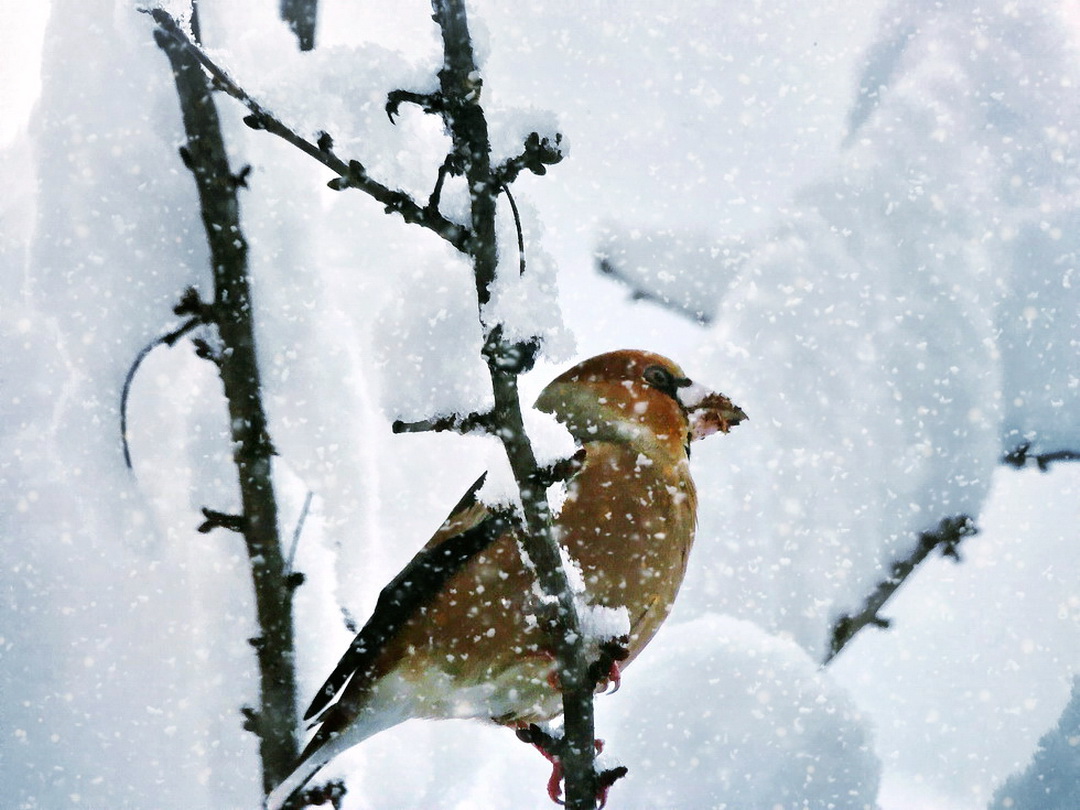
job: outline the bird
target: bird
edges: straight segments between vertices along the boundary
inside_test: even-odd
[[[554,649],[538,620],[536,576],[519,549],[519,524],[508,511],[483,503],[478,494],[486,478],[481,475],[426,544],[380,594],[374,612],[316,694],[305,716],[315,731],[293,770],[266,798],[265,808],[278,810],[335,756],[377,733],[412,718],[473,718],[519,729],[556,718],[562,711]],[[562,373],[542,391],[534,407],[555,417],[570,433],[578,447],[563,485],[564,497],[552,520],[553,534],[578,571],[588,605],[623,615],[620,664],[611,666],[613,679],[641,653],[668,615],[685,574],[696,525],[697,495],[689,467],[690,443],[739,424],[748,417],[726,397],[691,381],[674,361],[649,351],[624,349],[593,356]]]

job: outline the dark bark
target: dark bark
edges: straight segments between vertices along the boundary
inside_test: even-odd
[[[553,603],[546,621],[555,648],[564,700],[565,728],[560,754],[566,777],[567,806],[576,810],[593,810],[600,782],[594,768],[593,687],[577,610],[550,524],[551,515],[542,481],[552,472],[539,469],[523,421],[516,377],[530,368],[538,350],[537,342],[513,343],[503,339],[501,326],[485,322],[485,309],[498,268],[495,222],[497,194],[525,168],[539,175],[562,158],[558,135],[552,141],[533,132],[525,142],[522,154],[501,166],[492,166],[487,124],[480,102],[480,83],[463,0],[432,0],[434,17],[442,32],[445,56],[438,93],[428,95],[399,90],[390,95],[386,109],[391,121],[402,103],[412,103],[442,117],[452,138],[452,149],[442,167],[435,189],[425,205],[372,179],[359,161],[344,161],[333,153],[333,138],[322,132],[314,144],[289,129],[261,106],[185,36],[167,14],[155,13],[155,19],[183,48],[188,58],[208,69],[218,87],[243,103],[251,113],[244,120],[249,126],[276,134],[339,174],[329,185],[334,189],[359,188],[383,204],[386,210],[436,233],[468,257],[473,266],[479,316],[485,332],[484,357],[492,384],[495,404],[490,414],[430,422],[433,429],[481,428],[500,437],[521,492],[526,532],[522,542],[543,590]],[[447,176],[463,176],[470,191],[470,214],[468,224],[453,223],[438,211],[440,192]],[[424,429],[425,423],[394,425],[397,431]]]
[[[485,355],[495,400],[491,418],[506,452],[521,495],[526,531],[522,543],[545,595],[556,600],[557,608],[547,619],[558,666],[563,697],[565,742],[561,757],[566,779],[566,806],[575,810],[593,810],[598,789],[595,767],[593,696],[580,620],[551,527],[551,514],[544,488],[538,485],[538,464],[524,427],[517,383],[523,357],[532,353],[528,348],[504,342],[498,325],[485,324]],[[464,173],[470,193],[471,204],[469,236],[464,249],[472,261],[481,322],[498,266],[495,224],[496,198],[502,181],[491,165],[489,132],[480,99],[482,85],[475,60],[463,0],[431,0],[435,19],[441,29],[444,48],[444,64],[440,76],[441,104],[436,105],[443,116],[453,140],[453,154]]]
[[[281,0],[280,15],[297,37],[300,51],[314,50],[318,0]]]
[[[250,640],[257,653],[260,678],[260,708],[246,711],[247,725],[259,737],[264,791],[269,791],[289,773],[297,756],[292,590],[286,578],[279,534],[271,461],[273,452],[261,399],[261,385],[256,356],[246,243],[241,229],[237,188],[243,178],[231,172],[209,81],[189,49],[167,30],[171,20],[160,10],[152,14],[161,27],[155,32],[156,40],[169,59],[176,83],[187,141],[182,158],[194,175],[211,256],[215,293],[213,303],[203,304],[204,321],[216,326],[223,350],[213,353],[228,404],[231,432],[241,500],[241,514],[232,517],[207,508],[205,529],[226,528],[243,534],[250,561],[260,636]]]
[[[1047,472],[1052,464],[1057,462],[1080,461],[1080,452],[1067,449],[1063,449],[1036,454],[1031,452],[1031,443],[1023,443],[1002,457],[1002,463],[1020,469],[1032,463],[1042,472]]]
[[[942,519],[937,529],[920,534],[919,541],[912,553],[906,558],[893,563],[889,575],[881,581],[867,598],[862,609],[857,614],[841,616],[834,625],[831,637],[830,650],[822,661],[823,665],[828,665],[854,637],[859,631],[868,626],[888,628],[890,621],[880,615],[880,611],[904,582],[935,548],[940,548],[943,555],[959,560],[958,546],[964,538],[976,534],[978,530],[971,518],[965,515]]]
[[[251,113],[243,120],[248,126],[274,134],[334,171],[338,176],[327,184],[336,191],[354,187],[361,190],[383,205],[386,213],[399,213],[406,222],[423,226],[447,241],[459,250],[464,250],[468,239],[466,229],[442,216],[435,207],[419,205],[405,193],[382,184],[370,176],[359,161],[342,159],[333,152],[333,139],[324,131],[315,144],[293,131],[255,101],[194,43],[168,14],[159,10],[152,14],[161,28],[173,37],[189,56],[203,66],[212,75],[214,86],[244,104]]]

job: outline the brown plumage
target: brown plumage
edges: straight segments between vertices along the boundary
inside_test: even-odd
[[[471,717],[513,726],[548,720],[561,713],[561,695],[554,686],[554,657],[544,633],[535,621],[535,578],[523,562],[512,517],[476,500],[482,476],[416,557],[382,592],[374,613],[306,712],[318,727],[295,772],[268,797],[267,807],[277,808],[333,756],[374,734],[412,717],[444,718]],[[552,525],[558,540],[580,569],[589,604],[624,611],[629,623],[626,666],[638,655],[667,617],[684,576],[695,530],[697,497],[688,462],[689,442],[739,423],[746,415],[726,398],[691,383],[671,360],[649,352],[622,350],[594,357],[567,371],[545,388],[535,406],[562,421],[582,449],[575,458],[579,466],[566,483],[566,496]]]

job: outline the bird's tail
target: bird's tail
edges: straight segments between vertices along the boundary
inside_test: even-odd
[[[320,770],[336,756],[348,748],[370,735],[370,733],[356,733],[360,729],[352,729],[353,733],[340,733],[324,722],[306,747],[293,770],[264,800],[264,810],[280,810],[289,798],[307,784],[314,776]]]
[[[309,782],[322,767],[329,761],[330,757],[322,757],[317,753],[302,761],[283,782],[278,785],[266,798],[263,804],[264,810],[280,810],[291,796]]]
[[[294,769],[264,800],[264,810],[280,810],[291,796],[302,788],[328,763],[339,754],[377,733],[403,721],[408,716],[397,712],[371,712],[370,708],[364,711],[359,718],[343,713],[339,704],[334,704],[316,722],[320,727],[301,755]]]

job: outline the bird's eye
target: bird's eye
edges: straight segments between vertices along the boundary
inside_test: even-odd
[[[647,384],[670,396],[675,397],[677,393],[677,388],[686,383],[678,379],[667,369],[662,366],[656,365],[651,365],[646,368],[643,373],[643,377]]]

